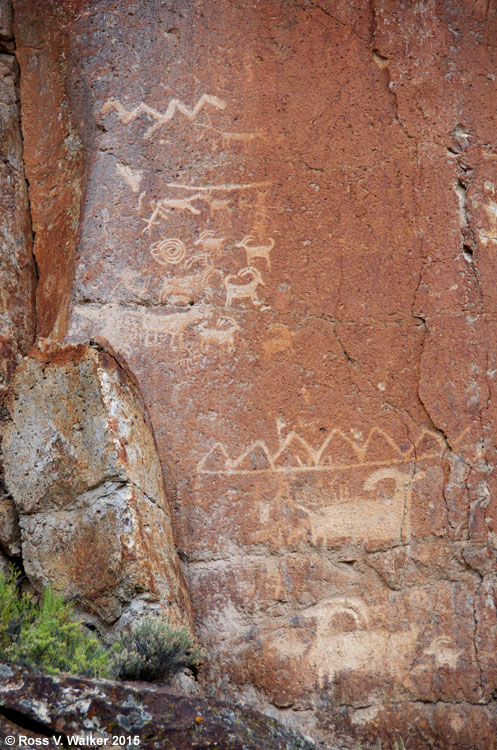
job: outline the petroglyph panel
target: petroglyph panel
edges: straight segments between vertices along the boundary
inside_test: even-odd
[[[131,3],[129,14],[117,14],[110,0],[102,0],[91,14],[53,0],[69,17],[62,23],[38,0],[19,0],[18,18],[33,21],[19,39],[23,81],[36,105],[24,105],[29,186],[55,171],[45,161],[45,150],[71,166],[75,148],[65,100],[41,101],[46,80],[60,80],[61,92],[74,85],[80,141],[87,147],[80,219],[70,214],[78,240],[66,337],[73,342],[101,336],[125,357],[142,390],[155,431],[178,546],[208,657],[204,678],[222,694],[253,700],[318,733],[326,746],[341,733],[356,732],[351,748],[379,737],[388,745],[393,707],[423,727],[405,745],[470,746],[477,731],[464,744],[446,717],[453,711],[490,704],[497,674],[495,622],[496,451],[495,442],[497,267],[494,234],[496,193],[494,91],[496,15],[476,4],[460,3],[457,30],[447,7],[413,4],[342,2],[329,14],[312,4],[198,0],[196,4]],[[35,214],[57,229],[46,238],[36,226],[36,245],[50,248],[68,214],[50,207],[50,191],[33,190]],[[71,76],[41,72],[34,51],[54,47],[72,63]],[[63,243],[54,256],[40,253],[40,322],[54,318],[44,308],[54,257],[66,257]],[[436,735],[434,712],[447,711]],[[488,731],[478,750],[489,750]]]

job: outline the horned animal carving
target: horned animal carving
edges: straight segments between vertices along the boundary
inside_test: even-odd
[[[234,337],[236,332],[240,330],[240,327],[233,318],[226,316],[221,316],[217,319],[219,324],[225,322],[229,324],[230,328],[210,328],[206,327],[207,320],[202,321],[197,327],[201,340],[201,347],[203,351],[207,350],[210,344],[221,347],[226,346],[229,352],[233,353],[235,349],[235,341]]]
[[[257,295],[257,288],[259,284],[265,286],[260,271],[252,265],[242,269],[236,275],[229,275],[224,279],[224,283],[227,290],[226,306],[231,306],[234,299],[238,299],[249,298],[255,306],[262,304]],[[241,278],[252,275],[252,280],[245,284],[240,285],[232,281]]]
[[[253,258],[259,257],[265,259],[269,269],[271,268],[270,257],[270,253],[275,244],[274,239],[271,238],[268,245],[256,245],[256,239],[251,235],[247,235],[234,247],[241,247],[245,249],[247,258],[247,263],[250,267]]]
[[[213,267],[207,266],[202,272],[190,274],[186,276],[170,278],[166,278],[163,282],[160,294],[160,299],[163,304],[169,302],[169,297],[174,296],[182,298],[193,298],[201,292],[209,296],[210,292],[209,283],[213,274]],[[198,256],[194,256],[190,261],[196,260]]]
[[[169,336],[172,347],[177,340],[181,347],[183,343],[183,338],[186,328],[191,324],[197,322],[206,316],[206,308],[202,305],[197,306],[192,306],[187,312],[181,313],[174,313],[160,318],[153,327],[149,325],[145,330],[145,346],[154,346],[164,342]]]
[[[213,252],[218,253],[222,251],[225,240],[225,238],[217,237],[215,233],[211,230],[206,230],[201,233],[198,238],[194,243],[194,245],[201,245],[204,250]]]

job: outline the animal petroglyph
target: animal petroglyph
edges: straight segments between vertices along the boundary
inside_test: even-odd
[[[200,234],[198,239],[194,243],[194,245],[201,245],[204,250],[210,253],[218,254],[218,253],[222,252],[225,242],[225,238],[217,237],[215,233],[211,230],[205,230]]]
[[[167,238],[152,244],[150,250],[152,257],[159,263],[163,265],[167,265],[171,264],[175,265],[180,263],[186,257],[186,247],[182,241],[182,240],[175,238]]]
[[[206,321],[202,321],[197,327],[201,341],[201,350],[206,351],[211,344],[220,347],[226,347],[229,353],[233,353],[235,349],[235,336],[236,332],[241,330],[240,327],[233,318],[225,316],[220,316],[217,322],[221,325],[226,322],[229,327],[225,328],[220,327],[214,328],[210,327],[206,327]]]
[[[143,220],[146,225],[142,231],[143,234],[146,231],[151,232],[152,227],[160,224],[160,219],[168,220],[168,214],[176,210],[183,211],[187,211],[194,215],[198,215],[201,213],[200,209],[193,206],[193,202],[203,197],[199,194],[195,194],[185,198],[176,199],[174,198],[164,198],[157,201],[152,201],[153,211],[149,218]]]
[[[302,621],[308,623],[307,636],[304,641],[293,628],[285,629],[284,637],[278,634],[273,641],[276,650],[285,658],[297,659],[300,664],[307,663],[306,668],[315,675],[318,687],[323,688],[341,674],[346,675],[351,673],[384,676],[386,671],[390,677],[401,679],[409,671],[420,629],[412,626],[407,630],[393,631],[371,625],[367,604],[357,597],[338,597],[323,600],[300,613]]]
[[[430,644],[429,648],[425,649],[424,653],[434,657],[437,667],[447,667],[451,669],[456,669],[459,657],[463,655],[465,651],[456,649],[452,638],[445,636],[439,636]]]
[[[199,472],[226,474],[241,473],[303,472],[322,471],[334,472],[364,466],[375,468],[405,464],[413,460],[441,457],[446,449],[443,439],[436,433],[425,428],[417,439],[406,448],[405,444],[400,446],[382,429],[374,427],[370,431],[365,441],[361,442],[352,439],[342,430],[335,428],[318,448],[314,448],[308,441],[295,430],[291,430],[284,438],[278,437],[278,447],[276,451],[269,450],[265,441],[261,440],[254,441],[234,459],[227,458],[224,466],[214,470],[206,470],[205,465],[210,452],[200,461],[197,468]],[[240,468],[246,458],[253,450],[256,443],[267,458],[267,466],[263,468]],[[375,459],[372,444],[377,439],[389,453],[388,457]],[[228,449],[223,445],[226,456],[230,456]],[[342,461],[341,453],[347,457]],[[329,454],[332,445],[335,449]],[[461,435],[454,448],[463,436]]]
[[[206,306],[198,305],[190,307],[187,311],[179,313],[174,313],[158,317],[154,324],[149,321],[145,321],[144,330],[144,346],[156,346],[165,343],[168,339],[171,346],[178,344],[181,348],[183,344],[183,338],[186,328],[192,324],[197,323],[208,315]]]
[[[138,193],[143,175],[141,171],[132,169],[128,166],[117,161],[116,166],[116,170],[124,180],[134,193]]]
[[[122,122],[126,125],[137,119],[140,115],[144,114],[150,117],[156,122],[147,129],[144,135],[144,139],[149,139],[158,129],[164,126],[171,121],[178,112],[185,116],[190,122],[194,121],[202,110],[208,105],[219,110],[224,110],[227,104],[221,99],[215,96],[203,94],[199,99],[194,107],[191,108],[176,98],[171,99],[168,104],[166,110],[162,113],[142,102],[133,109],[128,110],[123,106],[119,100],[113,99],[107,101],[102,108],[102,113],[106,113],[110,111],[115,111]]]
[[[128,358],[134,358],[145,348],[167,345],[173,348],[184,348],[184,335],[188,328],[192,327],[209,317],[210,311],[208,306],[200,304],[195,305],[182,312],[167,314],[152,312],[135,312],[131,309],[118,304],[112,304],[106,307],[106,316],[102,318],[100,305],[90,305],[86,304],[78,307],[77,313],[83,320],[89,336],[101,335],[107,339],[118,352],[122,352]]]
[[[174,297],[183,300],[185,299],[190,300],[196,295],[201,292],[206,292],[210,295],[210,283],[214,275],[215,271],[211,266],[207,266],[202,272],[180,277],[170,278],[164,280],[160,295],[161,302],[167,302],[170,297]]]
[[[316,544],[331,538],[351,537],[357,540],[362,539],[389,540],[396,539],[408,542],[411,536],[411,500],[413,484],[425,475],[421,472],[414,475],[391,467],[375,470],[363,483],[362,489],[348,494],[342,490],[335,497],[330,496],[326,506],[316,509],[300,506],[307,520],[312,541]]]
[[[271,268],[270,253],[273,248],[275,243],[272,237],[269,241],[269,244],[265,245],[258,245],[256,239],[250,235],[244,237],[241,242],[235,245],[235,247],[240,247],[245,249],[248,267],[250,266],[253,259],[256,258],[264,258],[269,269]]]
[[[318,625],[317,632],[324,636],[326,633],[322,630],[328,631],[331,625],[336,625],[337,621],[348,619],[353,623],[353,629],[366,629],[369,625],[369,617],[367,607],[362,599],[355,597],[330,597],[329,599],[321,600],[318,604],[308,607],[303,613],[305,617],[315,617]]]
[[[265,285],[260,272],[257,268],[250,266],[240,270],[236,275],[229,275],[223,280],[227,291],[226,306],[231,306],[234,299],[242,299],[249,298],[255,306],[262,304],[257,295],[257,287],[260,285]],[[242,279],[248,276],[252,276],[252,280],[244,284],[235,283],[236,279]]]

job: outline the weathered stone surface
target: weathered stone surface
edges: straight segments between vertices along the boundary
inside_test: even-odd
[[[171,531],[169,507],[165,496],[155,442],[136,386],[112,355],[97,346],[60,347],[52,343],[35,347],[16,372],[5,403],[11,418],[5,429],[4,448],[6,479],[20,517],[23,561],[27,575],[38,588],[50,582],[85,610],[95,614],[107,625],[133,618],[142,612],[157,609],[174,625],[190,623],[190,610]]]
[[[0,549],[0,572],[2,572],[7,575],[8,569],[8,559]]]
[[[4,395],[10,379],[17,365],[33,342],[35,331],[34,293],[35,277],[31,248],[32,238],[28,197],[23,165],[18,82],[19,72],[14,53],[11,0],[0,0],[0,7],[0,402]],[[20,554],[20,539],[16,513],[11,499],[5,491],[2,458],[2,417],[0,413],[0,550],[10,556]]]
[[[416,746],[486,750],[495,746],[496,630],[496,270],[495,126],[497,9],[481,2],[287,2],[228,0],[168,3],[99,1],[17,0],[16,23],[25,117],[26,157],[37,237],[35,250],[43,283],[37,306],[43,333],[73,343],[101,334],[129,361],[150,411],[198,627],[209,656],[208,680],[220,694],[237,695],[328,740],[341,732],[345,747],[352,732],[365,748],[397,731]],[[84,165],[78,143],[86,144]]]
[[[89,680],[67,675],[52,677],[37,675],[20,668],[0,664],[0,677],[3,683],[0,692],[0,738],[4,739],[7,735],[23,735],[38,738],[60,736],[85,739],[85,745],[89,745],[88,738],[107,740],[108,745],[115,736],[139,738],[139,746],[145,750],[190,750],[194,748],[215,748],[219,750],[312,750],[314,744],[284,727],[273,719],[235,705],[186,696],[170,690],[142,684],[122,683],[105,680]],[[334,750],[336,746],[331,744],[327,750]],[[31,733],[25,732],[27,726]]]
[[[21,539],[18,515],[13,499],[7,496],[0,497],[0,548],[9,556],[19,556],[21,551]]]
[[[12,0],[0,0],[0,41],[4,44],[9,44],[13,42],[13,30],[12,26],[13,18]]]
[[[35,324],[34,309],[34,272],[31,251],[31,230],[27,189],[23,170],[18,83],[18,65],[13,54],[8,53],[12,39],[12,17],[10,4],[3,0],[0,6],[0,270],[0,399],[4,393],[9,380],[17,364],[33,341]]]

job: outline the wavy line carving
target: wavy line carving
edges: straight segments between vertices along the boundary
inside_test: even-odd
[[[164,113],[160,112],[143,102],[131,110],[127,110],[118,99],[110,99],[103,106],[101,112],[104,113],[111,111],[115,111],[122,122],[126,125],[137,119],[142,114],[148,115],[154,119],[155,123],[147,129],[144,135],[144,139],[149,139],[157,130],[172,120],[177,112],[181,112],[191,123],[195,120],[197,116],[206,105],[222,110],[226,109],[226,102],[218,97],[206,94],[202,94],[195,106],[191,108],[178,99],[174,98],[170,100]]]
[[[314,448],[296,430],[291,430],[284,439],[279,439],[279,447],[274,453],[269,450],[265,441],[261,440],[253,441],[237,458],[230,458],[227,447],[218,441],[199,462],[196,470],[202,474],[241,474],[287,472],[335,471],[365,466],[376,467],[404,464],[409,461],[441,457],[446,450],[446,444],[440,435],[428,429],[423,430],[417,440],[405,451],[382,429],[373,426],[367,438],[362,444],[352,439],[338,428],[333,429],[324,441],[318,448]],[[375,457],[373,444],[376,439],[387,452],[387,457]],[[464,434],[455,442],[459,444]]]

